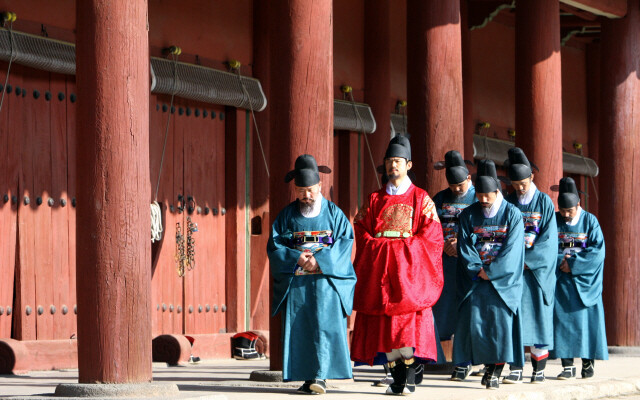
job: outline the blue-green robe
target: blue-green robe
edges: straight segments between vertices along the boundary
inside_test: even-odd
[[[346,216],[334,203],[322,198],[321,212],[317,217],[307,218],[300,213],[297,200],[282,210],[275,220],[267,247],[273,281],[273,315],[282,312],[283,380],[288,381],[298,381],[314,379],[348,379],[353,377],[347,338],[347,316],[351,314],[356,277],[351,260],[354,237],[352,228]],[[322,273],[299,275],[293,274],[301,251],[293,247],[291,241],[294,232],[331,231],[334,242],[314,253]]]
[[[530,204],[521,205],[515,192],[506,197],[507,201],[515,205],[523,214],[525,237],[525,263],[528,268],[523,271],[523,292],[520,316],[522,322],[523,342],[525,346],[540,345],[549,349],[553,348],[553,306],[555,299],[554,295],[556,282],[556,273],[557,225],[555,219],[555,207],[549,196],[536,189]]]
[[[440,340],[449,340],[454,333],[457,319],[456,280],[457,257],[450,256],[443,252],[442,256],[443,262],[444,286],[438,302],[433,307],[433,312]],[[444,240],[457,237],[459,228],[458,218],[463,209],[477,201],[474,188],[471,184],[466,194],[460,197],[455,196],[449,188],[441,191],[433,198],[442,227]]]
[[[553,358],[579,358],[606,360],[608,356],[602,295],[605,252],[604,238],[599,223],[594,215],[582,210],[577,224],[573,226],[568,225],[560,214],[556,214],[558,234],[557,266],[559,267],[566,253],[572,255],[567,261],[572,273],[564,273],[557,267],[557,278],[554,316],[555,332],[554,336],[555,346],[550,355]]]
[[[503,200],[496,215],[491,218],[485,218],[481,203],[475,203],[466,208],[459,216],[460,227],[458,238],[458,266],[457,285],[459,302],[458,307],[458,318],[453,345],[453,363],[460,364],[470,362],[474,364],[513,363],[519,365],[524,363],[524,352],[519,315],[522,292],[522,277],[524,258],[524,231],[522,215],[516,207]],[[484,280],[477,275],[483,267],[490,280]]]

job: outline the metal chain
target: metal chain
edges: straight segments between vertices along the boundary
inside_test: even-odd
[[[176,252],[175,256],[177,272],[179,277],[183,277],[185,273],[185,267],[187,259],[185,253],[185,239],[183,235],[180,222],[176,222]]]
[[[192,223],[191,217],[187,217],[187,238],[186,242],[187,252],[186,256],[187,260],[186,261],[186,265],[188,270],[192,270],[195,266],[195,240],[192,235],[197,231],[197,224]]]

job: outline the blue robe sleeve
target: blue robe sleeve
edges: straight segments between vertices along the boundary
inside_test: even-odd
[[[353,298],[356,280],[356,275],[351,260],[354,238],[353,230],[347,218],[344,214],[335,204],[331,203],[329,207],[329,217],[331,220],[334,243],[314,254],[322,273],[327,276],[340,297],[345,314],[350,315],[353,308]]]
[[[286,222],[289,217],[291,206],[284,209],[277,217],[273,224],[269,240],[267,244],[267,252],[270,264],[270,269],[273,280],[273,296],[272,311],[273,315],[277,314],[287,294],[293,275],[297,261],[302,252],[290,247],[291,233],[286,226]]]
[[[550,198],[540,191],[541,201],[541,220],[539,225],[540,229],[532,247],[525,250],[525,263],[533,273],[538,285],[542,290],[544,302],[547,306],[553,304],[555,297],[556,274],[555,269],[557,261],[558,237],[554,205]]]
[[[605,254],[605,246],[603,234],[597,219],[593,215],[586,213],[583,227],[588,234],[587,247],[582,251],[573,255],[567,259],[568,264],[571,270],[571,274],[581,299],[585,307],[592,307],[600,298],[602,293],[603,279],[603,273]]]
[[[524,259],[524,226],[522,214],[514,205],[504,212],[509,212],[507,223],[509,225],[507,237],[495,259],[488,265],[483,266],[494,287],[506,305],[513,313],[517,313],[521,302],[522,294],[522,282]]]
[[[464,272],[467,278],[473,281],[477,279],[477,276],[483,266],[482,261],[475,247],[476,237],[473,233],[473,216],[471,212],[472,207],[468,207],[459,215],[459,228],[457,245],[458,257],[458,268]]]

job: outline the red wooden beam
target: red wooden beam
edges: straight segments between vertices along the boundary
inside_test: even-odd
[[[610,18],[617,18],[625,16],[627,13],[627,0],[561,0],[559,1],[565,5],[574,7],[578,9],[583,10],[596,15],[601,15]]]

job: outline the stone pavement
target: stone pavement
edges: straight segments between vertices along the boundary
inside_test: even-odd
[[[610,361],[596,361],[596,377],[586,380],[579,379],[564,381],[556,380],[555,376],[562,370],[559,361],[550,361],[546,370],[548,379],[546,383],[537,385],[526,383],[515,385],[502,384],[499,390],[487,390],[480,385],[480,377],[470,377],[466,382],[452,382],[448,380],[449,374],[445,372],[428,372],[423,382],[412,397],[416,399],[436,399],[440,400],[457,399],[471,400],[490,399],[516,400],[520,399],[543,400],[579,400],[625,396],[625,399],[638,399],[640,394],[640,355],[636,354],[612,354]],[[226,359],[204,361],[198,364],[178,367],[168,367],[163,364],[153,363],[154,382],[177,384],[181,394],[170,398],[189,399],[243,400],[250,399],[263,400],[293,398],[288,396],[301,396],[294,391],[301,383],[274,383],[249,381],[251,371],[268,369],[268,361],[241,361]],[[58,383],[77,383],[77,370],[58,371],[34,372],[27,375],[18,376],[8,375],[0,376],[0,399],[51,399]],[[333,380],[328,382],[328,394],[321,398],[338,399],[359,399],[382,398],[385,389],[371,384],[383,375],[382,367],[355,367],[354,380],[344,381]],[[525,377],[531,376],[531,365],[525,367]],[[575,359],[579,375],[580,361]]]

